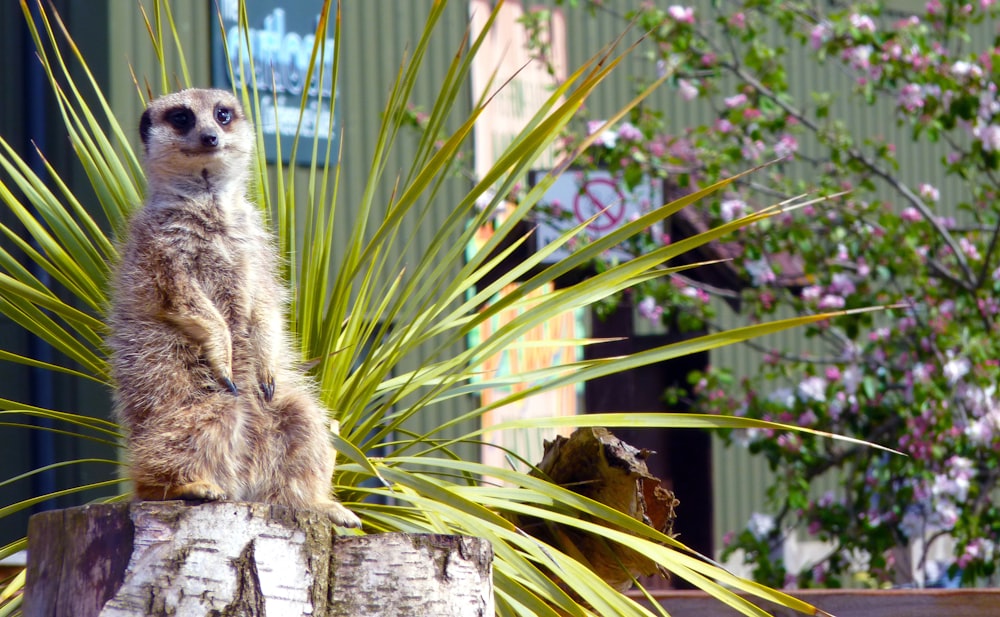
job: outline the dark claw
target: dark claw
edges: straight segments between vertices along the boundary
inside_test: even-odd
[[[269,380],[271,381],[261,383],[260,386],[263,393],[264,399],[267,402],[271,402],[274,395],[275,389],[274,380]]]
[[[231,379],[227,378],[223,378],[223,382],[226,387],[234,396],[238,396],[239,392],[238,389]]]

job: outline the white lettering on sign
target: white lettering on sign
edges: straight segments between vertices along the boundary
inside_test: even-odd
[[[244,35],[238,24],[231,26],[227,33],[227,53],[236,73],[237,86],[241,85],[240,63],[242,58],[243,66],[248,67],[250,56],[247,39],[252,53],[257,88],[262,91],[298,95],[302,93],[312,51],[316,41],[314,33],[300,34],[286,29],[285,10],[276,8],[263,19],[263,29],[250,28]],[[309,83],[309,96],[317,96],[321,91],[324,98],[332,94],[332,77],[334,42],[332,38],[327,38],[322,53],[323,83],[320,85],[320,65],[315,68]]]

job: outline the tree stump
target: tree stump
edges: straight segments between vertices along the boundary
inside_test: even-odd
[[[25,617],[105,617],[187,615],[272,617],[310,615],[330,617],[400,615],[484,617],[493,614],[492,547],[483,539],[458,536],[407,534],[387,534],[338,536],[328,517],[318,512],[257,503],[216,502],[194,505],[173,501],[92,505],[37,514],[30,519],[27,579],[24,602]]]

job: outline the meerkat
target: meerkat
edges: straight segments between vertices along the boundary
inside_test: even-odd
[[[359,527],[359,518],[330,496],[334,457],[329,441],[329,418],[297,363],[283,317],[287,293],[278,276],[278,256],[258,210],[248,202],[246,193],[256,134],[234,94],[223,90],[188,89],[153,100],[142,115],[139,130],[144,151],[148,185],[146,203],[131,218],[114,281],[109,343],[113,375],[116,382],[115,411],[127,434],[130,474],[137,500],[185,499],[258,501],[324,510],[338,526]]]

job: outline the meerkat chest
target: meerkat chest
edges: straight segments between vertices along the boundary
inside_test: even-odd
[[[252,295],[260,285],[259,269],[264,255],[270,253],[258,225],[241,213],[237,215],[212,208],[191,208],[176,213],[163,222],[168,240],[178,252],[182,263],[177,265],[193,278],[231,323],[244,322],[249,311]]]
[[[253,238],[237,230],[214,234],[205,240],[203,252],[197,256],[197,276],[209,293],[215,303],[224,313],[229,315],[231,323],[247,319],[255,289],[260,286],[259,265],[259,254],[267,248],[253,241]]]

